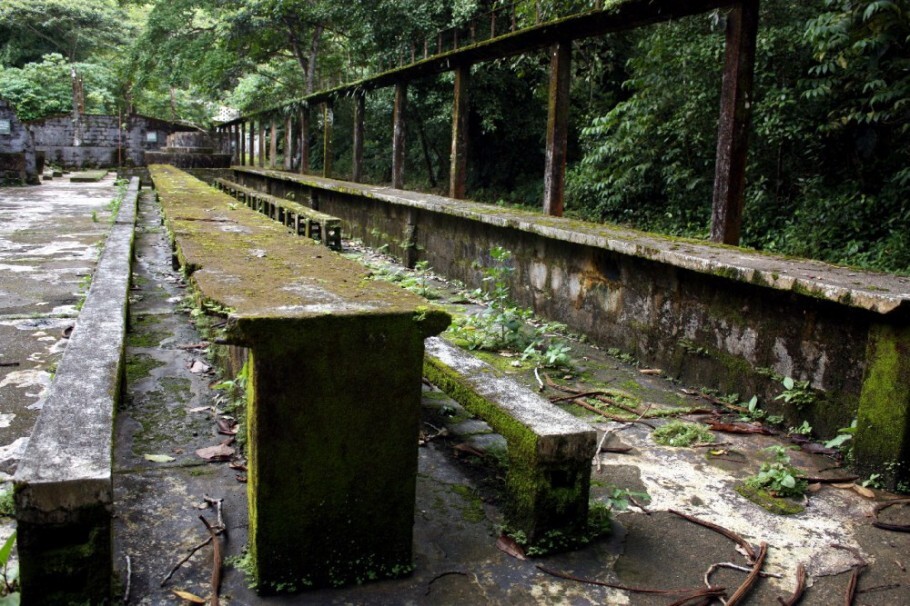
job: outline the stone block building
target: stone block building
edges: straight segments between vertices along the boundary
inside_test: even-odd
[[[14,109],[10,103],[0,98],[0,185],[9,184],[37,184],[39,180],[39,161],[32,136],[28,127],[19,120]]]

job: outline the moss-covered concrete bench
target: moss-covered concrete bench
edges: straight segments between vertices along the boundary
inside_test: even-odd
[[[425,376],[473,414],[481,418],[506,439],[508,448],[507,499],[506,513],[509,526],[525,534],[530,543],[536,543],[552,531],[570,535],[584,529],[587,523],[591,462],[596,450],[596,432],[592,427],[519,384],[498,370],[441,338],[435,337],[427,340],[424,370]]]
[[[274,222],[231,204],[233,199],[173,167],[156,165],[150,171],[178,257],[201,304],[228,310],[222,341],[236,348],[231,353],[246,357],[248,454],[249,550],[255,580],[261,591],[335,585],[402,574],[412,570],[412,544],[417,466],[417,447],[424,338],[442,331],[450,321],[448,314],[425,306],[426,301],[393,285],[370,280],[364,267],[338,255],[328,255],[312,240],[294,237]]]
[[[132,251],[139,180],[132,178],[98,264],[89,291],[24,454],[19,463],[14,480],[22,604],[108,604],[111,598],[112,561],[111,524],[113,494],[112,475],[112,438],[114,411],[120,395]]]
[[[320,241],[333,250],[341,250],[341,220],[293,201],[277,197],[242,186],[225,179],[217,178],[213,183],[221,190],[244,202],[247,206],[281,223],[290,229],[293,233]]]

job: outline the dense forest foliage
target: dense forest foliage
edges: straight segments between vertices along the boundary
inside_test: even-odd
[[[422,49],[424,39],[513,2],[498,0],[377,0],[349,3],[328,0],[97,0],[5,0],[0,7],[0,96],[12,102],[25,120],[68,112],[79,102],[87,113],[132,112],[208,125],[221,105],[248,111],[272,107],[326,87],[375,73],[399,57],[403,43]],[[910,274],[910,0],[762,0],[743,235],[745,246]],[[725,12],[716,12],[614,35],[577,41],[574,46],[567,213],[584,219],[612,222],[664,233],[702,238],[708,234],[724,41]],[[540,207],[544,158],[548,61],[544,51],[473,66],[472,71],[469,198]],[[445,74],[412,83],[409,92],[407,187],[444,192],[448,174],[453,76]],[[378,182],[390,180],[391,90],[380,90],[367,96],[366,178]],[[522,0],[516,4],[518,26],[588,8],[594,0]],[[343,177],[350,167],[351,102],[336,102],[334,173]],[[77,78],[85,94],[76,101],[72,85]],[[321,126],[314,112],[313,144]]]

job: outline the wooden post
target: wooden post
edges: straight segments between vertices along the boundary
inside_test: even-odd
[[[354,96],[353,137],[352,181],[359,183],[362,179],[363,151],[364,141],[365,92],[359,91]]]
[[[566,40],[554,44],[551,49],[550,79],[549,83],[547,139],[545,163],[543,212],[548,215],[563,216],[564,196],[570,88],[571,41]]]
[[[323,103],[323,124],[324,128],[323,147],[323,177],[330,178],[332,173],[332,166],[333,152],[332,148],[333,112],[333,105],[332,100],[328,100]]]
[[[395,94],[393,116],[393,154],[392,177],[392,188],[402,189],[404,185],[405,138],[406,124],[407,100],[407,83],[400,82],[395,85]]]
[[[258,121],[258,166],[263,169],[265,165],[265,124],[264,120],[260,118]]]
[[[457,199],[464,199],[466,191],[468,151],[469,107],[469,93],[471,65],[467,64],[460,64],[454,70],[455,81],[454,88],[453,121],[450,166],[450,197]]]
[[[721,97],[712,215],[711,241],[735,245],[739,244],[743,213],[746,163],[748,147],[748,132],[754,99],[752,93],[758,19],[759,0],[743,0],[728,15],[726,34],[726,55]]]
[[[233,135],[234,141],[234,148],[235,154],[234,163],[239,165],[242,155],[242,122],[235,123]]]
[[[246,163],[246,149],[245,122],[240,122],[238,126],[239,130],[239,165],[244,166]]]
[[[285,132],[284,159],[284,168],[287,172],[292,170],[293,150],[293,120],[290,114],[286,117]]]
[[[306,174],[310,169],[309,138],[309,120],[310,116],[309,107],[305,107],[300,110],[300,152],[301,156],[299,168],[300,174]]]
[[[277,122],[274,116],[271,119],[270,132],[271,130],[270,138],[268,163],[270,168],[275,168],[277,155],[277,143],[278,139]]]

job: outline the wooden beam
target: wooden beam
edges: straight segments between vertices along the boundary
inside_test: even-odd
[[[270,138],[268,163],[271,168],[275,168],[277,156],[277,145],[278,139],[277,122],[274,115],[271,120],[270,129]]]
[[[236,124],[233,128],[234,157],[233,160],[235,164],[239,164],[241,155],[242,143],[242,124]]]
[[[468,63],[455,68],[452,138],[450,165],[450,197],[457,199],[463,199],[466,193],[469,135],[470,76],[471,67]]]
[[[316,92],[300,99],[319,104],[325,97],[350,95],[358,90],[373,90],[394,85],[400,81],[409,81],[450,71],[453,65],[479,63],[521,54],[548,47],[560,41],[602,36],[607,34],[631,30],[656,23],[668,21],[737,5],[737,0],[626,0],[602,10],[590,11],[525,28],[459,49],[437,54],[411,64],[327,90]]]
[[[407,104],[407,83],[400,82],[395,85],[395,95],[393,113],[393,154],[392,177],[392,188],[403,189],[404,183],[405,141]]]
[[[332,142],[334,117],[332,100],[327,100],[323,102],[323,124],[324,128],[323,137],[323,177],[330,178],[332,173],[332,165],[333,155]]]
[[[309,131],[310,121],[310,111],[308,106],[301,109],[299,117],[300,129],[300,156],[301,154],[299,169],[300,174],[306,174],[310,169]]]
[[[548,102],[548,116],[545,163],[543,211],[547,215],[562,216],[564,207],[565,174],[571,75],[571,40],[566,40],[554,44],[550,51],[551,57]]]
[[[292,115],[289,114],[286,118],[285,129],[284,156],[284,168],[287,172],[292,170],[293,154],[293,120]]]
[[[361,182],[362,178],[364,143],[365,96],[365,92],[359,92],[354,95],[353,128],[353,139],[352,182]]]
[[[723,78],[718,136],[712,215],[711,241],[739,245],[744,201],[746,163],[748,147],[748,135],[753,103],[753,80],[758,20],[759,0],[744,0],[728,14],[726,36],[726,58]]]

